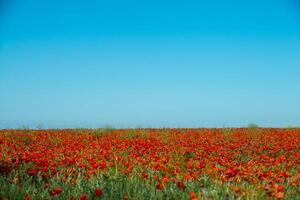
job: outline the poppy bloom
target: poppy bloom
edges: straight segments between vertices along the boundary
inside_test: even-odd
[[[189,193],[189,196],[191,200],[196,200],[197,199],[196,195],[197,194],[193,191]]]
[[[128,200],[129,198],[127,194],[124,194],[122,198],[124,200]]]
[[[159,184],[157,184],[156,188],[160,190],[164,189],[163,188],[163,186],[160,182]]]
[[[102,189],[97,187],[98,188],[95,188],[94,192],[95,196],[101,196],[103,192],[103,190]]]
[[[70,200],[76,200],[76,198],[77,197],[71,196]]]
[[[56,195],[62,192],[62,188],[60,187],[57,187],[53,188],[53,189],[49,191],[49,194],[52,196]]]
[[[80,194],[79,199],[82,200],[87,200],[89,196],[86,194]]]
[[[163,176],[161,180],[164,184],[165,183],[169,182],[169,178],[165,176],[164,177]]]
[[[185,189],[186,187],[183,182],[178,182],[177,184],[177,188],[181,189]]]
[[[275,184],[274,186],[275,192],[279,192],[283,190],[284,188],[284,186],[283,185]]]
[[[38,173],[38,169],[36,167],[32,167],[28,169],[27,170],[27,174],[31,176],[33,176],[37,174]]]
[[[231,184],[230,189],[235,192],[239,192],[240,190],[240,188],[233,185],[232,186]]]
[[[44,183],[43,186],[44,189],[47,189],[49,185],[49,183]]]
[[[25,194],[23,198],[25,200],[31,200],[32,199],[32,195],[30,194]],[[7,200],[8,200],[8,199],[7,198]]]
[[[282,199],[284,195],[283,194],[282,192],[278,192],[276,195],[276,198],[281,199]]]
[[[142,174],[143,178],[145,178],[145,179],[149,178],[149,173],[146,173],[146,172]]]

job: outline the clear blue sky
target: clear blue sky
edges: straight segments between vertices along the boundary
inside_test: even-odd
[[[46,127],[95,127],[109,124],[116,127],[162,127],[205,127],[241,126],[254,122],[264,126],[273,126],[300,125],[300,4],[295,0],[202,0],[177,0],[134,0],[94,0],[58,0],[2,0],[0,11],[0,128],[9,128],[27,125],[34,127],[38,124],[42,124]]]

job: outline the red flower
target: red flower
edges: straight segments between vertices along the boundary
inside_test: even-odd
[[[144,172],[142,175],[144,179],[145,177],[145,179],[149,178],[149,173]]]
[[[49,183],[44,183],[43,186],[44,189],[47,189],[49,185]]]
[[[95,188],[94,192],[95,196],[101,196],[103,192],[103,190],[102,189],[97,187],[98,188]]]
[[[274,186],[275,192],[279,192],[283,190],[285,187],[283,185],[275,184]]]
[[[197,199],[195,192],[193,192],[193,191],[189,193],[190,199],[195,200]]]
[[[169,182],[169,178],[165,176],[164,177],[163,176],[161,180],[164,184],[165,183]]]
[[[32,199],[32,195],[30,194],[25,194],[23,198],[25,200],[31,200]]]
[[[71,196],[70,200],[76,200],[76,198],[77,197]]]
[[[129,198],[127,194],[124,194],[122,198],[124,200],[128,200]]]
[[[276,198],[281,199],[282,199],[284,195],[283,194],[282,192],[278,192],[276,195]]]
[[[160,182],[159,184],[157,184],[156,188],[160,190],[164,189],[163,188],[163,186]]]
[[[177,185],[178,188],[181,189],[185,189],[186,187],[183,182],[178,182]]]
[[[39,170],[38,169],[37,167],[32,167],[28,169],[27,170],[27,174],[31,176],[33,176],[37,174]]]
[[[62,188],[60,187],[56,187],[54,188],[48,192],[51,194],[49,195],[53,196],[58,194],[62,192]]]
[[[82,200],[87,200],[89,196],[86,194],[80,194],[79,199]]]

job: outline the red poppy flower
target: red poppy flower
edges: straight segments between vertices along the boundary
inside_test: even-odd
[[[276,195],[276,198],[281,199],[285,196],[284,195],[282,192],[278,192]]]
[[[94,192],[95,196],[101,196],[103,192],[103,190],[102,189],[97,187],[98,188],[95,188]]]
[[[79,197],[80,200],[87,200],[89,196],[86,194],[80,194]]]
[[[129,198],[127,194],[124,194],[122,198],[124,200],[128,200]]]
[[[56,187],[54,188],[48,192],[51,194],[49,195],[53,196],[58,194],[62,192],[62,188],[60,187]]]
[[[38,168],[36,167],[32,167],[28,169],[27,170],[27,174],[31,176],[33,176],[37,174],[38,172]]]
[[[149,178],[149,173],[144,172],[142,175],[144,179],[145,177],[145,179]]]
[[[164,177],[163,176],[161,180],[164,184],[165,183],[169,182],[169,178],[165,176]]]
[[[189,193],[189,196],[191,200],[196,200],[197,199],[196,195],[197,194],[193,191]]]
[[[156,188],[160,190],[164,189],[163,188],[163,186],[160,182],[159,184],[157,184]]]
[[[283,185],[275,184],[274,186],[275,192],[279,192],[283,190],[285,187]]]
[[[183,182],[178,182],[177,184],[177,188],[181,189],[185,189],[186,187]]]
[[[71,196],[70,200],[76,200],[76,198],[77,197]]]
[[[32,195],[30,194],[25,194],[23,198],[25,200],[31,200],[32,199]]]

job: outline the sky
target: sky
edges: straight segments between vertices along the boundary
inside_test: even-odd
[[[300,2],[296,0],[180,0],[126,0],[93,0],[58,0],[0,0],[0,128],[18,128],[24,126],[35,127],[41,124],[44,128],[85,127],[99,127],[109,125],[116,127],[238,127],[253,123],[268,127],[282,127],[290,125],[300,125]]]

